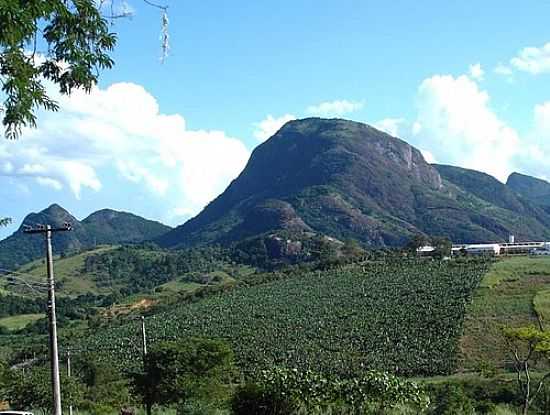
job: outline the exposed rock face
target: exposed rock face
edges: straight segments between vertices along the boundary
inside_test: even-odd
[[[425,161],[420,151],[400,139],[390,136],[367,125],[350,121],[313,118],[289,122],[270,139],[255,149],[245,169],[218,198],[213,201],[196,217],[156,240],[164,247],[177,247],[211,243],[229,243],[253,236],[278,230],[311,231],[344,240],[350,238],[360,240],[367,246],[401,245],[412,235],[419,232],[447,236],[458,242],[505,239],[510,231],[529,236],[549,235],[545,213],[520,200],[504,185],[508,199],[514,206],[508,206],[505,200],[493,199],[468,185],[457,184],[457,177],[465,175],[465,171],[452,172],[444,170],[448,177],[442,177],[438,169]],[[518,230],[517,212],[528,215],[527,225]],[[482,185],[494,182],[485,180]]]

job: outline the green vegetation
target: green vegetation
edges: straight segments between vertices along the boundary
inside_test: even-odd
[[[489,272],[482,280],[480,287],[489,288],[494,288],[503,281],[516,281],[528,275],[543,275],[550,274],[550,258],[544,257],[515,256],[515,257],[504,258],[496,262]]]
[[[547,322],[550,320],[550,288],[538,291],[533,300],[533,305],[536,313],[539,319],[540,326],[545,327]]]
[[[14,331],[19,330],[40,319],[44,318],[45,314],[23,314],[19,315],[10,317],[0,318],[0,327],[10,331]]]
[[[53,245],[54,254],[61,255],[68,255],[94,248],[100,245],[137,244],[158,236],[168,231],[169,227],[155,221],[151,221],[129,213],[110,210],[105,209],[94,213],[82,221],[78,220],[59,205],[54,204],[40,212],[27,215],[22,224],[49,224],[55,227],[62,226],[66,223],[70,223],[73,231],[56,234]],[[24,233],[21,227],[14,234],[0,242],[0,269],[14,270],[34,260],[44,258],[44,248],[43,237],[36,235],[29,235]]]
[[[544,317],[545,292],[550,289],[550,258],[544,257],[510,257],[494,262],[476,292],[472,304],[468,305],[464,326],[464,333],[460,342],[460,368],[466,370],[476,370],[488,364],[495,368],[504,368],[504,362],[509,361],[509,350],[501,331],[503,327],[519,327],[533,325],[539,327],[540,322],[536,307]]]
[[[273,364],[325,373],[358,374],[367,368],[385,370],[404,375],[423,374],[447,374],[454,371],[458,339],[461,334],[465,306],[487,268],[487,263],[474,261],[460,262],[373,262],[316,272],[273,275],[272,279],[261,284],[235,290],[193,303],[171,308],[168,313],[153,316],[147,319],[148,332],[156,339],[172,339],[195,335],[227,339],[234,349],[239,367],[247,373]],[[132,357],[140,349],[134,323],[104,330],[78,343],[78,347],[106,351],[117,364],[132,365],[135,361]]]
[[[157,343],[149,352],[145,359],[143,372],[132,373],[132,382],[134,391],[140,396],[144,405],[147,409],[147,414],[151,415],[153,405],[185,404],[195,399],[202,400],[206,399],[221,406],[227,398],[228,390],[223,386],[231,380],[232,373],[233,357],[231,349],[223,342],[208,339],[192,338],[177,342],[165,342]]]
[[[385,373],[365,372],[362,376],[354,378],[341,378],[337,376],[324,376],[315,372],[273,368],[269,370],[261,371],[256,384],[247,384],[238,389],[233,399],[232,408],[235,415],[246,415],[250,414],[263,415],[279,415],[304,413],[321,415],[331,413],[343,413],[353,415],[359,415],[367,413],[376,413],[385,414],[398,406],[402,409],[408,407],[417,414],[429,406],[429,398],[416,383],[399,379]]]
[[[518,328],[507,328],[503,329],[503,334],[509,345],[510,349],[510,353],[513,357],[517,376],[518,387],[522,397],[522,414],[528,415],[529,409],[533,404],[538,395],[543,391],[544,383],[550,376],[550,372],[545,373],[536,383],[533,379],[533,372],[538,360],[542,359],[547,360],[550,355],[550,332],[546,332],[532,327],[520,327]]]

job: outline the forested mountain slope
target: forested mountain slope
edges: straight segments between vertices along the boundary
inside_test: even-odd
[[[104,244],[136,243],[154,238],[168,231],[169,227],[158,222],[148,220],[129,213],[106,209],[93,213],[81,222],[59,205],[54,204],[43,211],[27,215],[18,230],[13,234],[0,242],[0,268],[13,269],[44,255],[44,239],[38,235],[32,235],[24,234],[24,225],[48,224],[57,227],[61,226],[65,223],[71,224],[73,231],[56,233],[53,237],[53,247],[55,253],[59,253],[78,250]]]

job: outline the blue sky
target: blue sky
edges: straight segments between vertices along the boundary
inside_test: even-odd
[[[15,218],[12,227],[0,231],[0,238],[12,233],[26,214],[58,202],[80,219],[97,209],[108,207],[132,212],[173,225],[181,224],[222,191],[244,166],[251,150],[287,120],[315,115],[347,118],[376,125],[420,148],[429,160],[480,169],[504,181],[509,173],[516,170],[550,179],[550,34],[547,23],[550,1],[507,2],[487,0],[482,2],[309,0],[249,1],[199,1],[167,0],[171,51],[165,63],[160,65],[160,12],[138,0],[126,0],[135,15],[112,26],[119,36],[114,69],[103,73],[97,89],[89,96],[58,97],[63,109],[57,114],[40,114],[38,130],[26,132],[18,142],[0,142],[0,214]]]

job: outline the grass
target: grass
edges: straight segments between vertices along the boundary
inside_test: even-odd
[[[91,255],[103,253],[118,247],[116,246],[101,246],[95,249],[87,251],[71,256],[64,258],[57,256],[55,257],[54,270],[56,279],[61,285],[57,292],[59,296],[68,296],[75,297],[81,294],[90,293],[97,294],[104,293],[109,294],[111,289],[102,289],[97,286],[92,275],[86,274],[82,272],[86,258]],[[35,281],[44,282],[46,279],[46,272],[43,258],[29,263],[20,268],[18,272],[26,274],[25,279],[29,281]]]
[[[494,288],[504,281],[514,281],[519,279],[526,275],[532,274],[533,275],[549,273],[550,271],[550,257],[539,257],[517,256],[500,259],[496,262],[489,273],[484,278],[480,286],[482,288]]]
[[[475,294],[473,301],[468,307],[464,327],[464,332],[460,342],[460,365],[462,370],[476,370],[483,364],[487,362],[495,367],[500,368],[506,367],[510,360],[508,349],[501,334],[501,327],[508,326],[539,325],[539,315],[550,319],[550,258],[511,257],[502,259],[494,263],[489,272],[484,278]]]
[[[11,331],[19,330],[36,321],[44,317],[44,314],[26,314],[22,315],[7,317],[0,319],[0,326],[1,326]]]
[[[533,300],[533,305],[538,317],[540,323],[542,327],[546,328],[546,324],[550,319],[550,287],[549,289],[545,289],[538,291]]]

